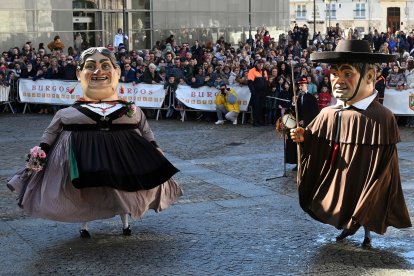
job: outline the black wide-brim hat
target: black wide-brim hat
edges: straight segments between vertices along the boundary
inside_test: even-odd
[[[369,44],[368,41],[362,40],[340,40],[337,46],[334,51],[318,52],[310,54],[310,59],[315,62],[334,63],[364,63],[371,64],[387,62],[391,62],[396,60],[396,56],[391,54],[387,54],[373,53]]]

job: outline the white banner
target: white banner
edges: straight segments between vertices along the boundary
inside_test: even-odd
[[[70,105],[83,96],[83,93],[79,82],[75,81],[51,80],[39,80],[35,81],[28,79],[20,79],[19,84],[19,94],[21,102],[34,103],[40,103],[60,105]],[[130,83],[120,83],[117,87],[119,98],[128,101],[133,101],[138,107],[159,108],[161,107],[165,97],[165,92],[162,85],[157,85],[143,84],[133,85]]]
[[[29,79],[19,79],[19,94],[21,102],[61,105],[71,105],[83,95],[79,82],[75,81],[52,80],[48,79],[33,81]],[[121,99],[135,102],[137,106],[145,108],[160,108],[165,98],[165,92],[162,84],[143,84],[133,85],[130,83],[120,83],[118,87],[118,94]],[[188,86],[179,85],[177,92],[177,97],[182,103],[188,107],[200,110],[215,110],[215,98],[218,92],[217,88],[204,86],[199,88],[192,88]],[[414,116],[414,89],[399,91],[392,89],[385,89],[384,105],[396,115],[403,115]],[[251,95],[248,86],[237,86],[230,86],[235,90],[238,96],[240,107],[240,111],[246,111],[250,100]],[[5,88],[0,95],[0,101],[7,101],[9,88]]]
[[[200,110],[215,110],[215,99],[218,92],[220,91],[213,87],[204,86],[199,88],[192,88],[189,86],[179,85],[176,93],[177,97],[182,103],[188,107]],[[235,90],[238,96],[240,111],[246,111],[250,100],[251,94],[249,90],[248,86],[228,86]]]
[[[384,103],[383,101],[384,106],[391,110],[394,114],[399,115],[403,115],[414,116],[414,89],[411,89],[399,91],[392,89],[385,89]]]
[[[10,91],[10,86],[6,86],[0,85],[0,103],[3,102],[7,102],[9,101]]]

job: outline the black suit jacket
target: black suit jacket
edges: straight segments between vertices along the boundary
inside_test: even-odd
[[[305,127],[318,115],[319,111],[317,100],[312,94],[308,93],[301,94],[300,92],[297,102],[298,108],[298,116],[299,120],[303,120],[304,122],[304,126],[302,127]],[[303,97],[303,101],[302,102],[301,97]]]

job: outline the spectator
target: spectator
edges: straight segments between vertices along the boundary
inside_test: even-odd
[[[253,120],[253,126],[257,127],[260,126],[265,125],[263,121],[264,119],[263,112],[264,110],[265,94],[267,87],[267,82],[268,78],[267,73],[263,68],[264,63],[261,59],[256,62],[255,67],[249,70],[248,75],[248,84],[251,95],[252,114]]]
[[[308,83],[308,93],[309,93],[315,96],[317,92],[318,92],[316,82],[315,84],[315,79],[312,75],[308,75],[307,77]]]
[[[36,70],[33,67],[32,63],[28,62],[30,63],[27,63],[26,68],[23,69],[20,76],[22,78],[28,78],[32,79],[36,74]]]
[[[0,86],[9,86],[9,82],[8,84],[6,77],[5,79],[5,74],[2,70],[0,73]]]
[[[270,75],[268,81],[268,87],[265,100],[265,123],[275,125],[277,118],[277,86],[279,85],[277,82],[277,77]]]
[[[142,81],[142,74],[143,74],[141,69],[137,68],[136,70],[135,79],[136,84],[141,83]]]
[[[389,74],[386,79],[387,83],[387,88],[392,88],[398,90],[403,90],[405,87],[405,83],[406,83],[404,74],[400,68],[396,63],[392,68],[393,68]]]
[[[124,39],[128,39],[128,35],[127,37],[123,32],[122,28],[118,28],[117,32],[114,37],[113,46],[117,49],[121,46],[125,46],[125,44]]]
[[[36,70],[36,74],[33,78],[33,81],[35,81],[39,79],[44,79],[46,78],[46,74],[47,68],[46,66],[41,66]]]
[[[298,116],[299,120],[298,125],[304,127],[306,127],[316,116],[319,112],[318,103],[315,97],[308,92],[307,83],[308,85],[307,78],[301,78],[298,82],[300,92],[299,92],[297,101],[296,101],[298,112]]]
[[[194,44],[191,48],[190,51],[192,54],[192,56],[196,58],[199,64],[200,63],[202,62],[203,49],[200,45],[199,41],[197,40],[195,40]]]
[[[77,80],[76,72],[77,68],[77,66],[76,62],[72,56],[68,56],[63,64],[63,79],[66,80]]]
[[[271,37],[269,33],[270,32],[266,30],[263,36],[262,41],[263,39],[263,44],[265,49],[268,49],[271,42]]]
[[[204,84],[205,75],[204,74],[203,67],[202,69],[201,67],[197,69],[197,71],[196,75],[189,78],[187,82],[188,85],[193,88],[197,88],[203,86]]]
[[[15,75],[14,71],[9,71],[6,78],[7,86],[11,86],[10,87],[9,97],[10,101],[17,102],[18,100],[18,79]]]
[[[134,69],[132,68],[130,63],[125,63],[127,64],[124,64],[122,72],[121,71],[121,76],[120,81],[124,83],[131,83],[135,84],[136,82],[136,73]]]
[[[168,80],[164,85],[165,94],[164,105],[165,106],[167,107],[167,111],[165,115],[165,118],[173,118],[175,113],[176,109],[180,107],[180,103],[176,97],[176,91],[178,86],[174,76],[172,74],[168,79]]]
[[[14,63],[14,68],[10,70],[14,72],[14,75],[16,79],[20,78],[20,76],[22,72],[22,70],[20,62],[17,61],[17,59]]]
[[[286,114],[291,112],[292,101],[293,97],[292,87],[290,82],[282,77],[283,76],[279,76],[277,80],[276,93],[276,97],[278,98],[277,102],[278,114],[277,113],[278,118],[281,117]]]
[[[386,80],[382,74],[382,69],[380,66],[376,66],[376,75],[375,90],[379,91],[378,92],[378,99],[381,104],[383,104],[385,91],[386,85]]]
[[[319,82],[318,91],[321,91],[323,86],[327,86],[329,91],[332,91],[332,88],[331,83],[328,76],[324,76],[322,81],[320,84]]]
[[[151,63],[148,67],[148,70],[145,70],[141,78],[142,80],[142,82],[149,84],[156,84],[161,82],[162,80],[159,74],[156,70],[156,68],[155,64]]]
[[[216,110],[218,119],[215,123],[216,125],[220,125],[224,124],[223,114],[226,120],[232,121],[235,126],[237,123],[237,117],[240,112],[237,94],[232,88],[228,88],[226,84],[223,82],[217,87],[219,91],[216,96],[215,102],[216,106]]]
[[[406,77],[407,88],[410,89],[414,88],[414,59],[409,59],[407,62],[407,67],[405,75]],[[406,122],[405,126],[408,127],[414,127],[414,116],[406,116]]]
[[[326,107],[330,105],[332,100],[332,95],[328,87],[324,85],[321,89],[317,95],[317,99],[319,110],[321,110]]]
[[[229,83],[229,85],[240,84],[240,69],[239,67],[235,67],[230,73],[230,75],[228,79]]]
[[[63,50],[65,46],[63,42],[61,40],[59,35],[56,35],[54,38],[54,40],[50,42],[47,46],[50,51],[61,51]]]
[[[58,64],[58,60],[56,58],[52,58],[50,61],[50,65],[47,69],[46,75],[46,79],[62,79],[63,75],[63,68]]]
[[[175,79],[180,83],[185,79],[184,72],[181,67],[181,61],[179,57],[176,57],[174,60],[174,65],[169,71],[169,75],[166,76],[170,77],[168,76],[174,75]]]

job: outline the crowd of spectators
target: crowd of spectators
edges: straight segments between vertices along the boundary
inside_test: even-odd
[[[360,34],[357,29],[342,30],[338,23],[336,26],[328,28],[326,34],[315,33],[312,37],[306,24],[301,27],[296,25],[291,31],[276,38],[270,36],[266,28],[259,28],[252,39],[241,42],[237,45],[230,45],[222,36],[216,41],[208,41],[202,45],[196,40],[192,46],[185,42],[178,45],[173,34],[164,41],[159,41],[150,49],[127,49],[122,42],[116,47],[110,44],[106,46],[115,52],[122,74],[120,82],[137,84],[142,82],[152,84],[157,83],[169,85],[168,79],[173,76],[176,84],[198,87],[205,86],[216,87],[222,84],[231,85],[248,85],[248,73],[260,60],[267,75],[265,94],[265,101],[263,115],[266,123],[275,124],[282,108],[286,108],[286,103],[275,98],[292,98],[292,82],[304,76],[308,79],[309,93],[320,99],[319,106],[322,108],[330,104],[327,100],[332,93],[329,78],[329,64],[313,64],[308,57],[315,51],[333,51],[340,39],[367,39],[375,52],[396,54],[398,62],[378,65],[387,87],[402,89],[414,88],[414,37],[413,30],[409,33],[388,30],[384,32],[374,31],[364,35]],[[18,78],[45,79],[53,79],[76,80],[76,64],[80,53],[73,47],[66,48],[57,36],[45,47],[42,42],[36,50],[30,41],[20,47],[15,47],[7,51],[3,51],[0,60],[0,84],[12,86],[11,100],[17,100],[16,82]]]

